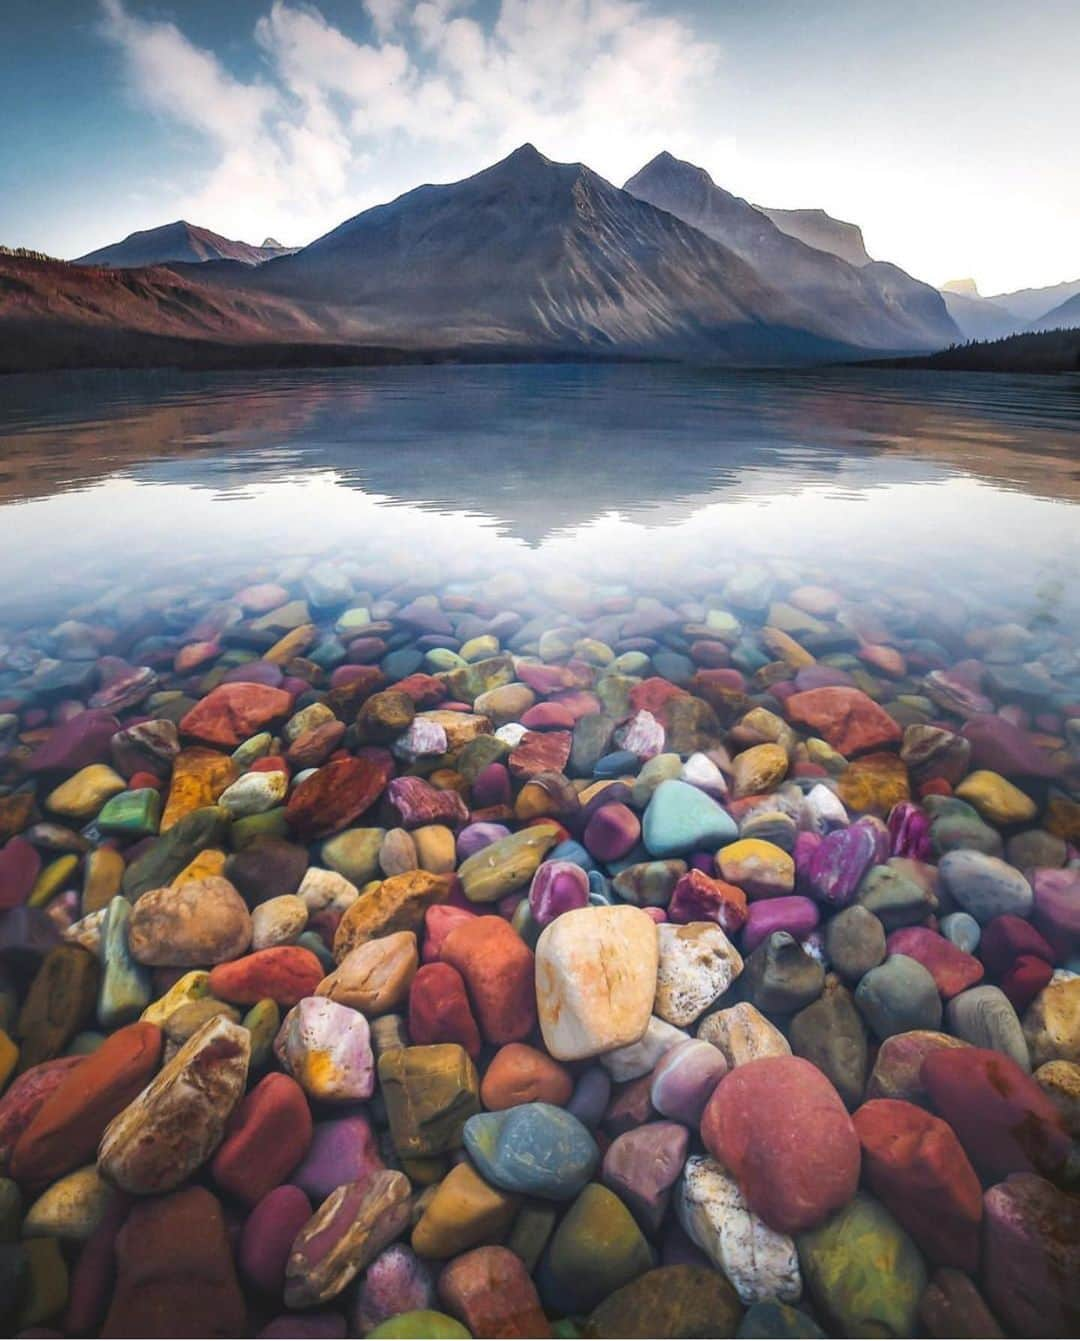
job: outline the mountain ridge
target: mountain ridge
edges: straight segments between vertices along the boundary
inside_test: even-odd
[[[154,228],[133,232],[120,241],[95,250],[75,259],[74,264],[104,266],[111,268],[138,268],[175,262],[202,263],[217,260],[230,260],[253,266],[292,250],[268,237],[261,247],[227,238],[208,229],[181,219]]]

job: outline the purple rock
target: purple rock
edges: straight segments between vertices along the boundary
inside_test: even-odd
[[[55,772],[74,772],[90,764],[108,762],[110,754],[109,746],[112,737],[120,728],[120,723],[112,713],[101,709],[91,709],[79,714],[53,729],[46,741],[34,751],[26,765],[28,771],[34,773]]]
[[[251,1284],[268,1295],[280,1298],[284,1288],[286,1262],[295,1236],[312,1215],[312,1203],[300,1187],[284,1183],[266,1194],[254,1207],[244,1223],[240,1238],[237,1260],[242,1275]]]
[[[677,1044],[666,1052],[652,1073],[651,1102],[662,1116],[696,1129],[706,1105],[717,1085],[727,1072],[727,1062],[720,1050],[702,1039],[693,1038]]]
[[[61,942],[60,930],[45,910],[20,905],[0,915],[0,970],[6,970],[21,981],[31,978],[47,953]]]
[[[608,1106],[611,1096],[611,1079],[605,1070],[598,1066],[590,1066],[578,1077],[571,1099],[565,1108],[586,1126],[592,1128],[599,1124]]]
[[[155,689],[158,683],[158,674],[149,666],[133,667],[121,662],[107,678],[103,673],[104,684],[89,700],[90,710],[99,709],[121,710],[131,707],[140,702]]]
[[[884,825],[874,817],[864,817],[847,828],[836,830],[824,837],[808,863],[807,884],[813,897],[836,908],[848,907],[864,875],[871,867],[884,861],[889,854],[889,834]]]
[[[509,836],[510,831],[505,825],[489,822],[478,822],[465,826],[457,836],[456,849],[459,864],[496,841]]]
[[[512,793],[509,773],[505,765],[499,762],[494,762],[484,767],[477,775],[472,787],[473,804],[480,810],[495,806],[509,804]]]
[[[743,953],[748,954],[777,930],[789,932],[796,940],[803,941],[818,925],[820,914],[818,905],[807,897],[792,895],[752,901],[749,906],[748,917],[743,929]]]
[[[887,821],[890,843],[890,855],[911,858],[925,862],[930,855],[930,819],[921,808],[909,802],[901,802],[890,810]]]
[[[354,1335],[365,1336],[382,1322],[401,1313],[438,1308],[432,1269],[404,1244],[394,1244],[379,1254],[364,1273],[356,1293],[351,1314],[351,1330]]]
[[[533,918],[541,927],[545,927],[563,913],[571,910],[585,907],[588,903],[589,891],[588,877],[584,869],[571,861],[554,860],[541,863],[533,876],[528,897]]]
[[[1065,961],[1080,945],[1080,870],[1073,868],[1039,868],[1030,873],[1030,882],[1034,897],[1033,922],[1052,947],[1059,962]]]
[[[347,647],[347,653],[352,662],[367,665],[379,660],[387,652],[387,644],[382,638],[371,636],[361,636],[351,641]],[[335,671],[331,678],[332,687],[345,683],[356,676],[335,678],[342,671],[350,669],[346,666]]]
[[[447,734],[444,727],[437,722],[422,716],[416,716],[408,729],[394,744],[394,753],[408,760],[414,760],[427,756],[439,756],[446,753],[448,746]]]
[[[813,831],[802,831],[797,834],[792,850],[792,854],[796,869],[796,886],[805,892],[809,891],[810,870],[816,854],[823,840],[823,835]]]
[[[1080,1207],[1075,1198],[1033,1173],[1016,1173],[987,1191],[984,1198],[984,1252],[982,1266],[984,1290],[991,1306],[1010,1331],[1019,1336],[1075,1336],[1080,1312]]]
[[[689,1138],[687,1128],[671,1120],[646,1123],[616,1137],[605,1154],[601,1171],[601,1182],[622,1199],[646,1234],[654,1236],[664,1218],[673,1189],[685,1162]]]
[[[664,1227],[660,1248],[661,1266],[686,1265],[714,1269],[714,1265],[704,1252],[692,1241],[677,1221],[672,1218]]]
[[[712,878],[716,876],[716,865],[714,853],[700,852],[689,855],[688,866],[701,871]]]
[[[640,821],[635,813],[624,803],[604,804],[593,813],[584,830],[583,844],[592,856],[603,862],[617,861],[628,853],[638,841],[641,831]]]
[[[439,790],[418,777],[406,776],[392,779],[388,787],[389,802],[399,811],[403,828],[411,829],[432,824],[440,824],[458,827],[468,822],[468,811],[459,794],[451,790]]]
[[[340,1185],[364,1179],[372,1172],[383,1167],[376,1139],[367,1117],[358,1114],[338,1119],[318,1122],[314,1125],[312,1140],[304,1159],[291,1176],[291,1181],[318,1204]]]
[[[0,912],[24,904],[29,896],[41,867],[41,861],[36,849],[22,837],[14,836],[0,850]]]
[[[1020,776],[1053,778],[1060,774],[1062,768],[1033,742],[1027,732],[1000,716],[980,713],[970,718],[965,724],[961,733],[971,744],[971,764],[973,768],[989,769],[1007,777]]]

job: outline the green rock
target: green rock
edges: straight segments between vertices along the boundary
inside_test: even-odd
[[[232,760],[242,770],[246,770],[257,760],[266,756],[271,752],[274,737],[268,732],[261,732],[241,743],[231,755]]]
[[[347,641],[359,636],[362,632],[371,622],[370,609],[360,606],[346,609],[337,619],[334,627],[337,634]]]
[[[678,881],[687,871],[686,862],[679,859],[636,863],[623,869],[615,877],[613,883],[615,891],[625,901],[639,907],[667,907]]]
[[[443,672],[439,677],[446,686],[450,698],[471,703],[481,694],[500,686],[513,682],[516,676],[512,657],[506,653]]]
[[[447,648],[432,648],[425,654],[425,666],[430,673],[447,672],[467,666],[468,662],[456,652]]]
[[[596,685],[594,691],[600,700],[606,715],[618,721],[631,713],[631,692],[640,681],[640,677],[616,673],[601,676]]]
[[[950,851],[962,849],[979,851],[987,855],[1001,857],[1003,850],[1003,841],[998,831],[985,823],[974,807],[959,798],[930,796],[924,799],[923,807],[931,817],[930,836],[933,853],[939,857]]]
[[[251,1052],[249,1065],[252,1071],[265,1069],[273,1059],[272,1046],[281,1024],[281,1012],[275,1001],[268,998],[255,1003],[243,1018],[242,1023],[251,1035]]]
[[[141,838],[157,834],[161,815],[161,795],[154,787],[121,792],[107,801],[98,815],[96,825],[103,834],[137,838]]]
[[[441,1154],[462,1145],[464,1123],[479,1110],[479,1081],[476,1069],[465,1050],[458,1043],[398,1048],[382,1054],[378,1063],[378,1077],[388,1116],[394,1146],[400,1156],[411,1158]]]
[[[634,806],[641,811],[645,809],[659,785],[664,781],[680,778],[682,770],[682,760],[678,753],[668,752],[653,757],[645,762],[634,781],[632,788],[632,798]]]
[[[95,1030],[84,1030],[76,1034],[69,1044],[65,1051],[65,1056],[87,1056],[96,1051],[104,1043],[106,1034]]]
[[[645,676],[651,667],[650,658],[642,651],[629,651],[618,656],[611,664],[612,672],[637,679]]]
[[[341,875],[359,888],[374,879],[380,878],[379,854],[386,832],[384,828],[355,828],[346,830],[325,841],[321,849],[321,860],[327,867]]]
[[[603,755],[609,751],[612,736],[616,723],[614,718],[604,713],[588,713],[579,718],[573,728],[571,751],[566,772],[571,777],[591,777],[596,764]]]
[[[128,929],[132,906],[125,897],[118,895],[109,902],[102,938],[101,955],[102,970],[97,1009],[98,1019],[103,1028],[110,1031],[138,1019],[153,998],[152,970],[134,960],[128,949]]]
[[[910,1239],[879,1202],[862,1192],[817,1228],[797,1236],[798,1253],[806,1285],[825,1320],[841,1335],[863,1337],[904,1337],[914,1335],[918,1328],[917,1309],[927,1282],[925,1263]]]
[[[861,882],[856,895],[857,905],[862,906],[877,917],[888,932],[899,928],[923,923],[927,916],[937,911],[938,901],[932,876],[927,874],[928,868],[921,863],[904,858],[890,858],[886,863],[872,867]]]
[[[457,871],[466,896],[471,902],[490,903],[527,884],[532,878],[547,852],[558,839],[558,829],[552,824],[537,824],[498,840],[467,859]]]
[[[122,893],[133,902],[148,890],[168,885],[194,858],[207,849],[225,847],[229,827],[228,814],[222,809],[215,806],[192,811],[160,837],[126,869],[122,883]]]
[[[510,752],[510,745],[492,734],[484,734],[476,737],[463,746],[457,755],[456,770],[471,784],[485,767],[494,762],[502,761]]]
[[[366,1333],[367,1338],[414,1338],[418,1341],[443,1338],[471,1338],[472,1334],[454,1318],[435,1310],[417,1310],[393,1316]]]
[[[289,835],[285,807],[281,806],[270,810],[234,821],[231,832],[232,845],[235,851],[239,851],[261,837],[267,836],[285,839]]]
[[[558,1217],[557,1209],[552,1203],[537,1201],[526,1201],[519,1210],[508,1237],[506,1246],[522,1260],[531,1275],[534,1271],[549,1241]]]
[[[60,1314],[66,1304],[68,1295],[68,1271],[59,1240],[52,1238],[26,1239],[22,1244],[27,1260],[28,1273],[18,1319],[19,1329],[39,1327]]]
[[[593,1309],[614,1292],[654,1267],[653,1252],[629,1210],[612,1191],[598,1183],[589,1183],[580,1193],[555,1231],[539,1275],[540,1292],[546,1308],[562,1313],[586,1312]]]
[[[642,1338],[725,1338],[735,1336],[742,1310],[737,1294],[726,1278],[719,1272],[703,1266],[673,1265],[653,1269],[608,1296],[589,1315],[582,1330],[584,1336],[590,1338]]]

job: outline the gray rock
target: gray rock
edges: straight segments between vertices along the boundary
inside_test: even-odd
[[[883,964],[864,975],[855,992],[856,1005],[871,1030],[879,1039],[914,1030],[940,1030],[942,1015],[942,1005],[933,977],[924,966],[908,956],[893,954]]]
[[[946,1025],[949,1032],[977,1047],[998,1051],[1010,1057],[1028,1073],[1031,1069],[1029,1050],[1020,1020],[1012,1004],[999,987],[983,984],[960,993],[949,1001],[946,1008]]]
[[[941,860],[938,869],[939,879],[950,898],[962,909],[972,915],[983,926],[999,915],[1010,914],[1026,918],[1030,915],[1034,900],[1031,887],[1022,873],[999,858],[972,850],[958,850],[947,853]]]
[[[856,983],[868,972],[884,961],[886,954],[886,933],[880,919],[866,907],[856,904],[841,911],[827,923],[825,930],[825,949],[830,965],[841,978],[850,983]]]

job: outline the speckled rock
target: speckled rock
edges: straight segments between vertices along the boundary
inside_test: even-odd
[[[697,1036],[715,1046],[725,1057],[729,1070],[762,1057],[791,1056],[791,1048],[785,1035],[750,1003],[743,1002],[703,1017],[697,1028]]]
[[[252,931],[251,917],[246,905],[230,882],[222,877],[210,877],[147,891],[139,897],[132,912],[129,928],[129,945],[134,958],[144,964],[183,967],[203,967],[235,959],[249,947]]]
[[[688,1026],[700,1017],[731,985],[742,971],[743,959],[720,927],[710,922],[694,922],[683,925],[662,924],[657,929],[659,957],[653,1011],[662,1019],[677,1026]]]
[[[274,1052],[285,1071],[296,1079],[310,1097],[321,1102],[344,1103],[368,1098],[374,1091],[374,1063],[367,1020],[358,1012],[324,997],[311,996],[303,999],[287,1013],[274,1044]]]

